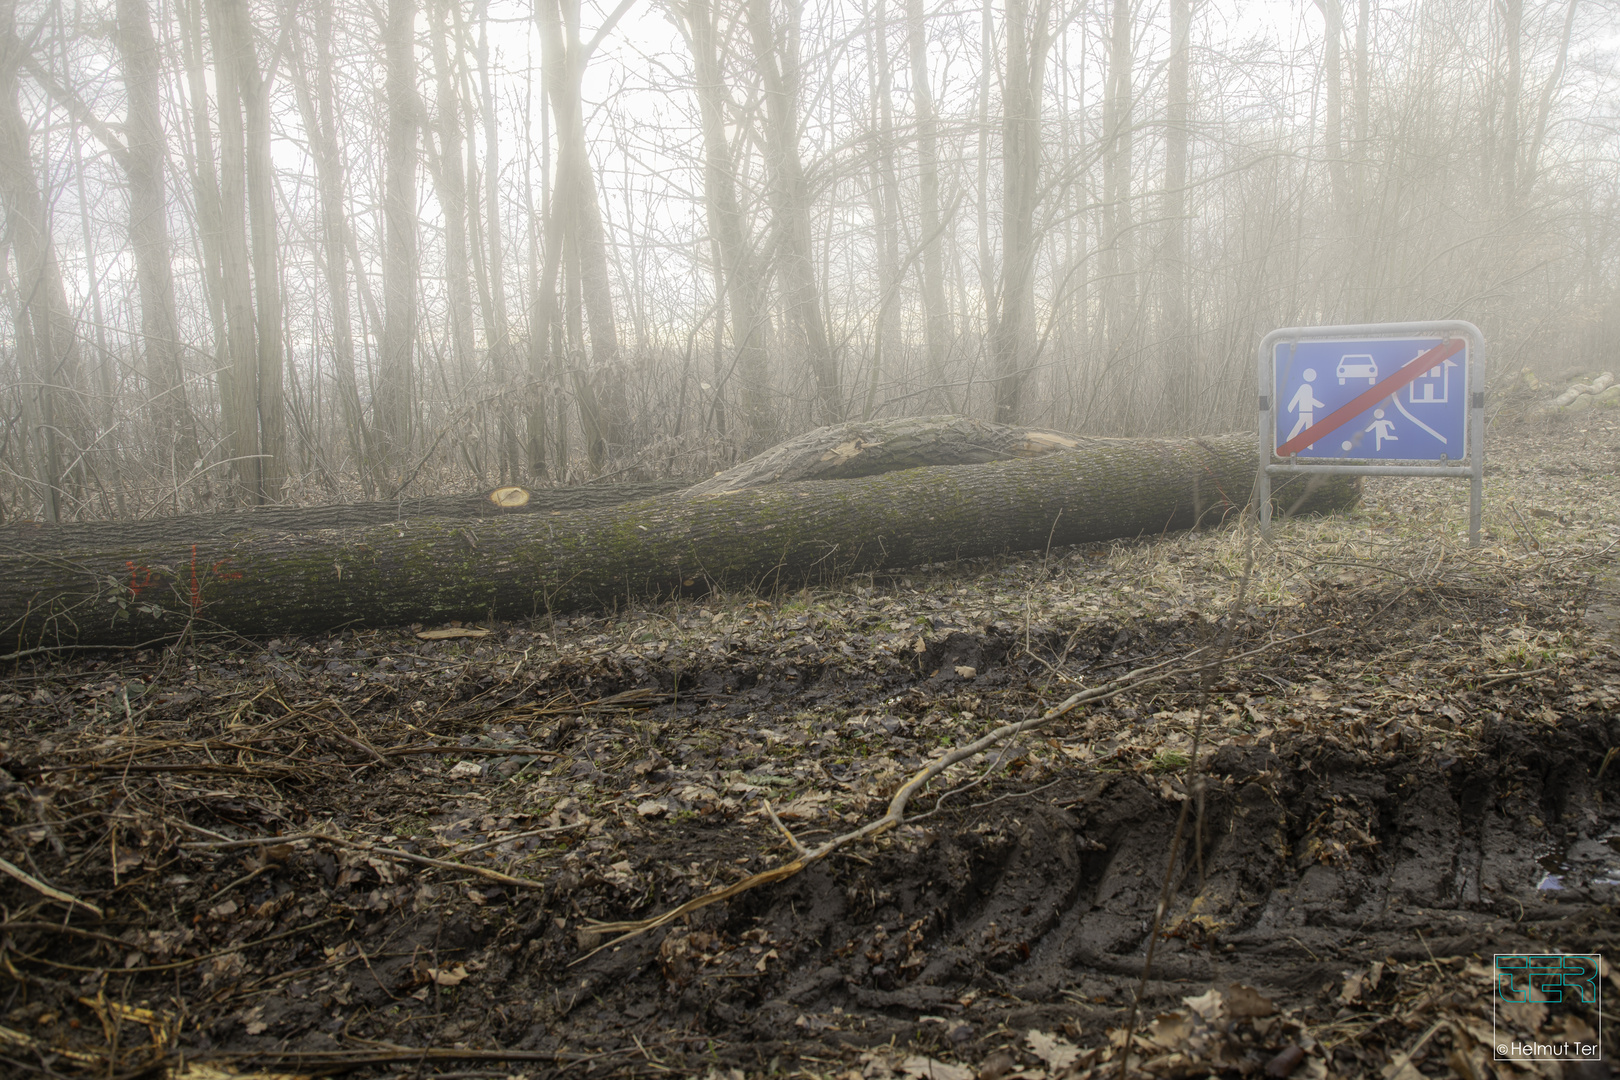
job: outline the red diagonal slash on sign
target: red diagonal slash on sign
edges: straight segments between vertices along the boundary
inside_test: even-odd
[[[1417,379],[1425,372],[1465,348],[1465,339],[1455,338],[1444,342],[1419,356],[1388,377],[1276,448],[1275,454],[1284,457],[1292,455],[1330,434],[1378,402],[1396,393]]]

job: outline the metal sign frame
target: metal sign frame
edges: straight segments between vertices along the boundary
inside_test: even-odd
[[[1469,525],[1470,547],[1480,547],[1484,460],[1484,379],[1486,350],[1483,335],[1472,323],[1460,320],[1285,328],[1268,333],[1259,346],[1257,370],[1259,431],[1259,509],[1262,536],[1269,535],[1271,512],[1271,480],[1273,476],[1318,475],[1387,475],[1471,478],[1471,501]],[[1440,463],[1353,461],[1302,464],[1297,457],[1278,458],[1276,454],[1276,345],[1281,344],[1336,340],[1348,341],[1407,337],[1463,338],[1467,348],[1467,384],[1469,397],[1464,414],[1466,456]]]

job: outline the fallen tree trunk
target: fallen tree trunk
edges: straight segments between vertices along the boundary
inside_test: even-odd
[[[308,507],[265,507],[206,514],[186,514],[140,521],[110,521],[48,525],[34,521],[0,525],[0,552],[62,552],[123,547],[163,546],[182,536],[188,543],[258,532],[303,533],[412,521],[423,518],[469,519],[527,513],[566,511],[613,506],[685,488],[682,481],[654,481],[629,484],[584,486],[524,491],[525,501],[495,502],[494,494],[523,490],[505,487],[494,492]]]
[[[61,554],[26,552],[0,555],[0,638],[16,649],[61,643],[100,644],[143,642],[193,626],[248,634],[311,633],[347,626],[531,616],[731,587],[770,588],[838,578],[846,574],[1122,537],[1147,536],[1225,520],[1248,501],[1257,464],[1253,435],[1196,439],[1101,442],[1032,459],[913,469],[857,479],[779,484],[714,496],[666,495],[622,506],[557,515],[524,515],[467,522],[433,519],[312,534],[257,533]],[[1336,479],[1302,495],[1303,486],[1279,490],[1279,508],[1299,512],[1342,508],[1354,503],[1360,488]]]

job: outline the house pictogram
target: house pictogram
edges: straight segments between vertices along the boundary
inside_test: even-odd
[[[1408,402],[1414,405],[1443,404],[1449,402],[1449,382],[1451,369],[1458,367],[1457,363],[1447,358],[1408,385]]]

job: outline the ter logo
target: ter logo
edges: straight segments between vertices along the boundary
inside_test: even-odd
[[[1505,1003],[1574,1004],[1594,1005],[1598,1003],[1599,957],[1595,954],[1500,954],[1495,957],[1495,991],[1498,999]]]

